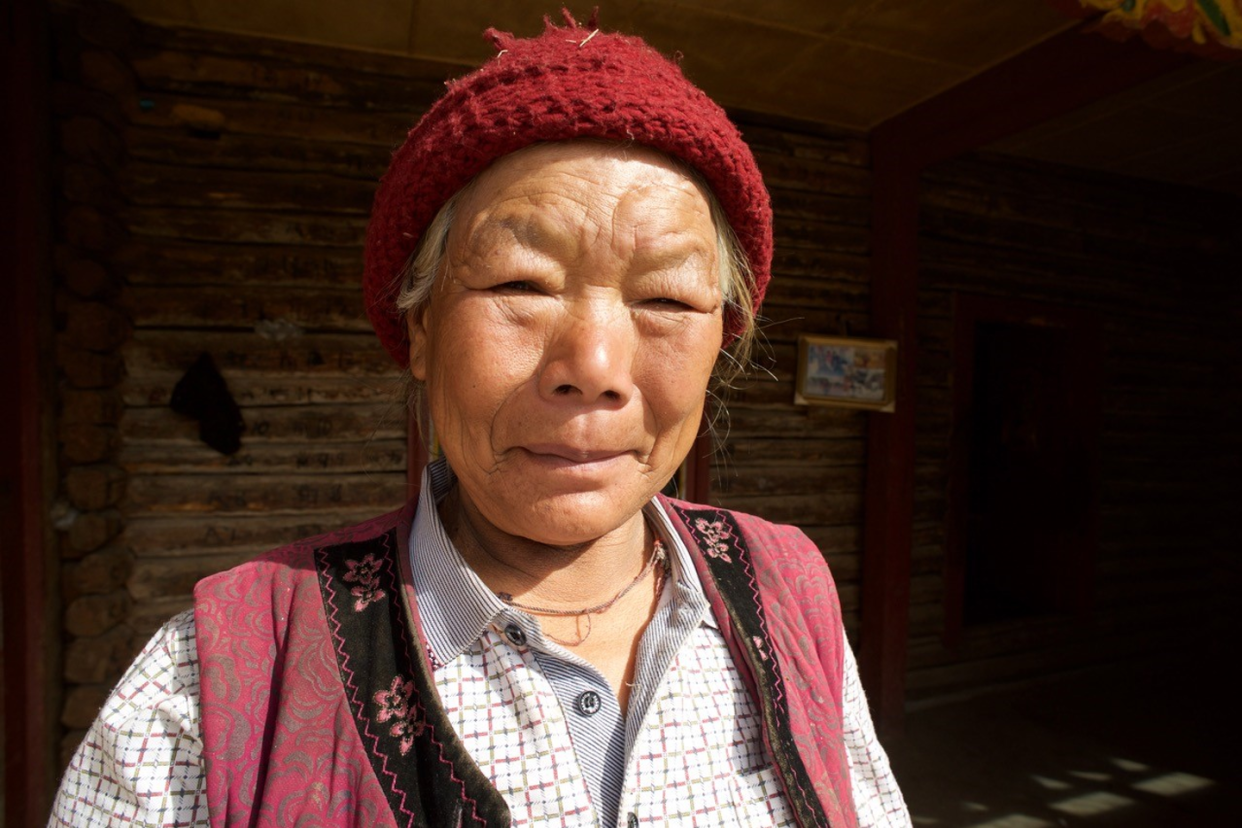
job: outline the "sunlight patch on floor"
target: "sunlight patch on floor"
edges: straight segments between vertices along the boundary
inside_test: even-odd
[[[1011,814],[983,822],[971,824],[968,828],[1051,828],[1054,824],[1045,820],[1023,814]]]
[[[1107,773],[1091,771],[1072,771],[1068,771],[1069,775],[1085,780],[1093,782],[1105,782],[1109,781],[1113,778],[1111,774]]]
[[[1139,773],[1151,770],[1150,766],[1143,763],[1119,757],[1113,757],[1110,761],[1121,770],[1132,773]]]
[[[1048,790],[1067,790],[1072,789],[1073,785],[1064,781],[1042,776],[1037,774],[1032,774],[1031,779],[1044,788]]]
[[[1146,793],[1168,796],[1176,796],[1210,787],[1216,784],[1214,780],[1183,772],[1174,772],[1135,783],[1130,787]]]
[[[1049,807],[1067,814],[1081,817],[1094,816],[1135,804],[1133,800],[1113,793],[1100,791],[1086,794],[1051,803]]]

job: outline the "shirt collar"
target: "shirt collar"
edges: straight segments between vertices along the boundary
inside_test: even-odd
[[[478,640],[486,628],[499,618],[516,612],[497,597],[468,565],[447,536],[436,507],[456,482],[456,476],[443,458],[430,463],[424,469],[417,511],[411,530],[409,546],[414,587],[422,629],[432,656],[433,666],[448,664]],[[690,608],[705,607],[706,601],[697,572],[686,548],[658,500],[654,498],[643,509],[648,521],[670,552],[671,579],[676,588],[672,598]],[[715,628],[716,622],[710,611],[701,613],[703,622]]]

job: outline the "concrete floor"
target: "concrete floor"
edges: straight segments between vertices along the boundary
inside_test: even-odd
[[[1242,771],[1235,681],[1227,678],[1226,659],[1219,654],[1212,660],[1201,658],[1164,666],[1125,665],[1059,679],[1018,690],[998,691],[971,699],[923,707],[908,713],[905,736],[887,746],[916,826],[943,828],[1041,828],[1045,826],[1088,826],[1092,828],[1176,826],[1242,827]]]

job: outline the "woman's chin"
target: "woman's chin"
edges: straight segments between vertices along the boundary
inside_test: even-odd
[[[623,492],[610,489],[598,489],[589,491],[565,492],[537,496],[530,492],[519,502],[512,502],[496,511],[494,520],[484,510],[484,516],[503,532],[548,546],[565,547],[592,543],[636,520],[649,497],[645,492]]]

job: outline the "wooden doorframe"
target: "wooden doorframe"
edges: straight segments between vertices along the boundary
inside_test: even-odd
[[[1120,44],[1089,31],[1093,21],[1087,19],[999,65],[877,126],[869,135],[873,187],[871,233],[871,334],[898,341],[898,396],[895,414],[870,414],[864,510],[860,670],[881,736],[899,736],[903,728],[914,502],[915,399],[918,262],[919,178],[924,169],[1196,61],[1187,54],[1152,49],[1137,38]]]
[[[945,624],[941,640],[951,650],[963,644],[966,563],[965,556],[971,430],[968,426],[974,395],[975,333],[979,322],[1057,328],[1067,332],[1069,349],[1076,359],[1069,394],[1076,402],[1076,415],[1081,432],[1091,439],[1085,448],[1085,489],[1091,496],[1083,506],[1088,514],[1083,542],[1091,553],[1074,557],[1072,611],[1081,620],[1089,613],[1093,588],[1099,479],[1098,437],[1100,426],[1100,322],[1096,315],[1079,309],[1021,299],[956,293],[952,299],[952,412],[950,444],[948,506],[945,517],[944,608]]]
[[[48,67],[50,59],[46,3],[18,1],[8,5],[3,17],[3,96],[2,111],[5,153],[0,165],[0,203],[9,204],[0,234],[4,245],[4,272],[0,279],[0,385],[11,394],[0,427],[0,525],[4,526],[2,548],[4,760],[4,820],[9,826],[39,825],[46,817],[57,765],[55,747],[59,677],[59,606],[55,599],[53,560],[54,550],[45,516],[55,468],[47,403],[52,391],[44,358],[49,354],[51,265],[50,242]]]

